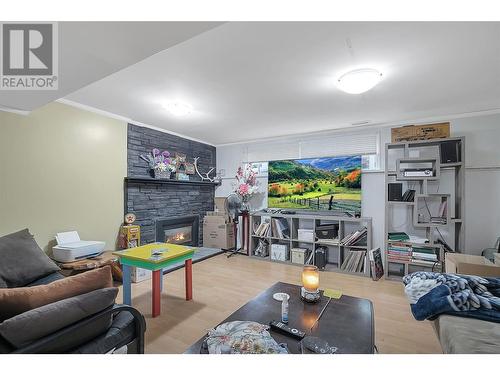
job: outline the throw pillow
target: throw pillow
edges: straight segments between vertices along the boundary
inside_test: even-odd
[[[16,348],[21,348],[36,340],[55,332],[61,329],[99,312],[113,305],[118,292],[118,288],[107,288],[97,290],[84,294],[45,305],[16,316],[7,320],[0,324],[0,335]]]
[[[102,268],[85,272],[80,274],[55,281],[49,284],[30,287],[0,289],[0,321],[4,320],[35,308],[92,291],[99,289],[113,287],[111,268],[107,266]]]
[[[58,266],[49,258],[37,244],[27,228],[18,232],[7,235],[0,238],[0,288],[13,288],[27,285],[37,279],[60,270]]]

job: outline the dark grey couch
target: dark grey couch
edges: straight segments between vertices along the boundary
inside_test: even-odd
[[[110,353],[120,348],[119,352],[136,353],[144,353],[145,319],[137,310],[129,306],[114,304],[118,289],[113,286],[95,290],[51,303],[15,315],[3,314],[8,309],[0,310],[0,353]],[[0,237],[0,288],[15,288],[49,284],[63,278],[58,267],[41,249],[28,229],[23,230]]]
[[[63,353],[102,354],[116,351],[124,353],[139,354],[144,353],[144,344],[145,320],[141,313],[129,306],[115,304],[63,328],[57,330],[24,346],[15,347],[0,334],[0,353]],[[59,273],[54,272],[30,283],[25,286],[32,286],[46,284],[64,277]],[[63,305],[65,301],[55,302]],[[62,309],[61,314],[65,314]]]

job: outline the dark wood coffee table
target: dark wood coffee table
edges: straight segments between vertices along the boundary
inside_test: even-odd
[[[281,303],[273,299],[273,293],[284,292],[290,294],[289,309],[289,326],[305,331],[308,335],[317,336],[325,340],[331,345],[338,347],[338,353],[361,354],[374,353],[374,316],[372,302],[368,300],[344,295],[339,299],[332,299],[320,320],[310,333],[310,328],[329,299],[323,296],[317,304],[306,304],[300,298],[300,286],[279,282],[263,292],[232,314],[221,323],[239,320],[255,321],[260,323],[267,324],[272,320],[281,320]],[[287,343],[290,353],[301,353],[299,341],[287,336],[271,331],[271,335],[279,343]],[[200,354],[205,336],[187,349],[186,354]]]

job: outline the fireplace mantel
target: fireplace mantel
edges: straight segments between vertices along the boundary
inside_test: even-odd
[[[157,179],[145,177],[125,177],[125,183],[136,183],[143,184],[150,183],[155,184],[185,185],[212,186],[216,187],[220,185],[218,182],[200,181],[193,180],[187,181],[178,180],[170,179]]]

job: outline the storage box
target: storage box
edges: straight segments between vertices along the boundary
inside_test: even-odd
[[[291,251],[291,262],[297,264],[305,264],[307,249],[301,248],[292,248]]]
[[[235,241],[233,223],[228,222],[228,220],[224,215],[217,214],[206,215],[203,222],[203,247],[226,249],[230,249],[234,247],[234,243]]]
[[[138,283],[145,280],[151,279],[152,275],[150,270],[135,267],[131,267],[131,281],[134,283]]]
[[[271,260],[285,261],[289,259],[288,254],[288,246],[284,244],[273,243],[275,244],[271,244]]]
[[[298,229],[298,241],[313,242],[314,242],[314,231],[311,229]]]
[[[446,253],[445,262],[445,271],[448,273],[452,273],[490,277],[500,277],[500,266],[491,262],[483,256],[478,256],[465,254],[451,253]]]
[[[316,235],[318,239],[327,239],[332,240],[338,237],[339,225],[340,224],[325,224],[321,225],[317,225],[316,228]]]
[[[446,123],[441,123],[421,125],[412,125],[395,128],[391,128],[391,142],[400,142],[422,140],[432,139],[439,138],[446,138],[450,137],[450,123],[448,122]]]

